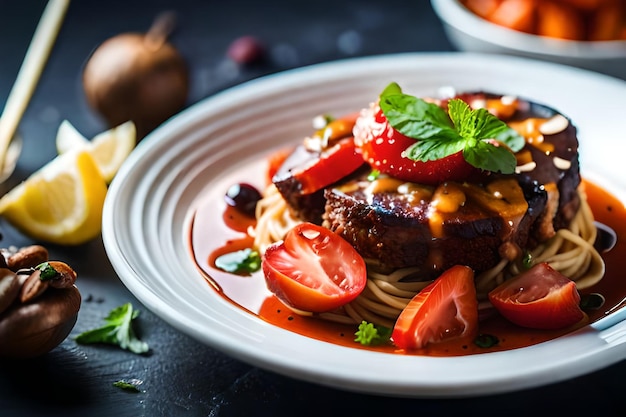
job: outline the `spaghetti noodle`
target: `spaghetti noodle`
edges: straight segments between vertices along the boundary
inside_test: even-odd
[[[588,288],[598,282],[604,274],[604,261],[594,246],[597,232],[594,222],[594,218],[583,190],[579,188],[580,208],[568,228],[558,230],[555,236],[528,252],[533,263],[546,262],[553,268],[575,281],[578,289]],[[385,275],[368,268],[368,279],[366,288],[354,301],[333,312],[315,314],[318,318],[348,324],[357,324],[364,320],[373,323],[392,328],[399,314],[414,296],[432,281],[411,281],[419,270],[416,266],[397,270]],[[262,198],[257,205],[257,226],[249,230],[249,234],[254,237],[254,247],[262,254],[270,244],[283,239],[288,230],[300,222],[290,211],[286,202],[273,184],[267,187]],[[504,281],[524,271],[522,259],[511,262],[503,258],[497,265],[490,269],[477,274],[475,281],[479,301],[483,305],[487,304],[487,293]],[[310,315],[310,313],[297,311],[297,313]]]

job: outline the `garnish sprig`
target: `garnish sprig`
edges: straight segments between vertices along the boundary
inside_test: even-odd
[[[148,344],[140,340],[136,335],[133,328],[133,322],[139,314],[139,310],[133,309],[132,303],[127,303],[111,310],[106,318],[103,326],[90,330],[84,332],[75,337],[76,342],[83,344],[103,343],[115,345],[121,348],[137,354],[142,354],[149,351]]]
[[[355,333],[355,337],[354,341],[366,346],[372,346],[390,343],[390,340],[392,329],[364,321],[359,324],[358,329]]]
[[[408,137],[417,141],[403,152],[403,156],[413,160],[425,162],[441,159],[461,151],[466,162],[475,167],[483,170],[508,174],[515,172],[516,160],[514,153],[524,147],[525,139],[506,124],[484,108],[473,109],[461,99],[453,99],[448,102],[448,112],[438,105],[410,95],[404,94],[397,83],[390,83],[380,95],[379,105],[389,124],[396,130]]]

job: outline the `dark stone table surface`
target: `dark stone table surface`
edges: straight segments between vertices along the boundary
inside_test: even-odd
[[[72,336],[98,325],[112,308],[130,301],[142,312],[137,322],[139,335],[152,347],[150,355],[140,356],[108,346],[78,345],[71,336],[49,354],[37,359],[0,362],[0,416],[269,416],[390,415],[425,416],[482,415],[520,416],[549,414],[610,416],[626,414],[626,362],[621,362],[596,372],[564,382],[506,394],[454,399],[400,399],[344,391],[292,379],[239,362],[175,330],[146,308],[124,287],[108,260],[100,237],[79,247],[48,246],[52,257],[69,262],[79,273],[78,286],[84,299]],[[62,28],[40,82],[19,128],[26,146],[14,175],[2,187],[2,193],[55,156],[55,134],[60,121],[67,119],[88,138],[105,129],[103,121],[87,106],[81,83],[81,71],[91,51],[104,40],[121,32],[147,30],[160,12],[175,11],[178,24],[171,38],[189,63],[192,82],[189,105],[247,80],[305,65],[353,57],[408,52],[454,51],[428,1],[393,0],[243,1],[158,0],[75,0],[70,6]],[[1,1],[0,6],[0,107],[4,103],[45,4],[44,0]],[[234,39],[249,34],[263,41],[268,50],[265,62],[242,68],[237,72],[223,71],[227,48]],[[0,224],[3,246],[35,243],[2,220]],[[143,380],[140,393],[129,393],[111,385],[121,378]]]

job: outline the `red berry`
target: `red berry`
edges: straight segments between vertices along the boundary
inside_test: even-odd
[[[252,36],[243,36],[233,41],[230,45],[227,52],[228,57],[238,64],[250,64],[259,60],[264,56],[265,48],[263,44],[256,38]]]

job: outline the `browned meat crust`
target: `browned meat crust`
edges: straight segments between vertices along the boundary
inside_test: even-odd
[[[516,191],[524,195],[521,202],[515,198],[491,208],[479,187],[473,185],[452,183],[433,187],[422,187],[425,198],[417,203],[410,194],[396,191],[403,185],[371,193],[367,191],[371,184],[367,181],[355,181],[325,191],[326,200],[325,225],[340,235],[354,246],[364,258],[374,262],[374,266],[383,272],[406,267],[419,267],[426,278],[457,264],[467,265],[477,271],[486,270],[496,265],[503,256],[518,257],[528,241],[531,227],[546,205],[547,193],[540,187],[530,183]],[[440,192],[442,188],[455,186],[466,195],[466,202],[453,213],[434,213],[428,196]]]

